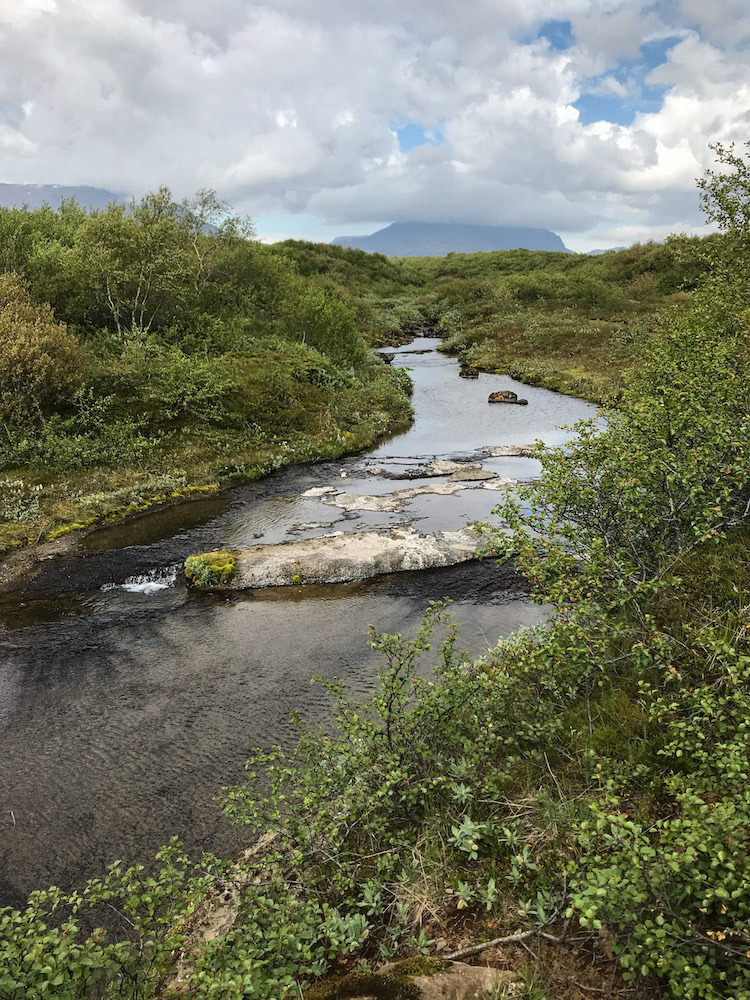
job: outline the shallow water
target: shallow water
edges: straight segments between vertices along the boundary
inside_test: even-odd
[[[383,631],[414,633],[429,599],[449,596],[460,628],[460,646],[477,656],[494,646],[499,635],[540,620],[544,610],[530,605],[514,574],[488,562],[333,586],[283,588],[249,594],[216,595],[188,593],[182,582],[181,564],[190,552],[412,523],[421,531],[453,529],[489,514],[499,495],[476,484],[452,496],[421,494],[395,513],[348,512],[301,493],[325,486],[370,496],[445,479],[392,480],[381,473],[420,467],[433,457],[470,457],[484,445],[529,443],[536,437],[559,444],[569,436],[554,426],[594,415],[594,408],[578,400],[522,386],[500,375],[461,380],[456,362],[440,354],[399,354],[412,371],[417,416],[413,428],[362,457],[292,469],[217,497],[170,508],[92,533],[74,556],[49,561],[33,581],[0,597],[0,903],[19,902],[32,889],[53,883],[69,888],[115,859],[147,861],[170,836],[179,834],[191,851],[233,852],[245,842],[243,831],[224,820],[213,800],[223,785],[241,780],[244,762],[253,747],[289,744],[295,737],[288,715],[296,707],[315,725],[328,719],[328,696],[308,681],[313,674],[344,677],[353,693],[365,695],[372,687],[379,663],[366,642],[370,622]],[[528,459],[482,460],[485,468],[513,478],[531,478],[539,465]],[[488,393],[510,387],[529,400],[529,406],[488,406]],[[437,346],[427,339],[416,342],[421,349]]]

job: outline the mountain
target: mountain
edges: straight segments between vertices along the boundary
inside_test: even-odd
[[[106,190],[87,186],[68,186],[44,184],[35,184],[23,185],[7,183],[0,183],[0,207],[12,208],[26,205],[31,209],[39,208],[46,203],[55,208],[59,207],[61,200],[75,197],[80,206],[90,208],[105,208],[109,202],[122,200],[122,196]]]
[[[624,246],[619,246],[617,247],[613,247],[601,249],[596,249],[586,252],[589,256],[596,256],[604,254],[610,252],[618,252],[627,248]]]
[[[523,227],[488,226],[448,223],[425,223],[408,222],[392,224],[370,235],[339,237],[330,242],[346,247],[352,247],[393,257],[418,256],[444,256],[450,252],[465,253],[523,248],[524,249],[568,252],[559,236],[549,230]]]

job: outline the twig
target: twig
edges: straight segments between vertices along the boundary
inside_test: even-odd
[[[493,947],[508,944],[519,944],[539,934],[539,929],[532,929],[532,930],[498,938],[454,952],[445,956],[446,960],[455,960],[481,953],[483,951]]]
[[[538,927],[528,931],[502,937],[468,947],[444,956],[446,960],[451,961],[478,954],[493,947],[508,944],[519,944],[523,945],[525,941],[537,936],[558,944],[566,943],[564,939],[548,933]]]

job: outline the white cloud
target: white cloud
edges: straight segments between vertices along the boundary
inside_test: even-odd
[[[0,181],[95,185],[138,194],[166,182],[181,196],[208,185],[251,215],[303,213],[319,215],[322,228],[367,220],[423,219],[537,225],[569,232],[622,233],[700,224],[693,181],[710,161],[708,142],[744,140],[750,124],[750,75],[740,38],[750,26],[745,0],[682,0],[674,16],[643,0],[472,0],[460,6],[446,0],[364,0],[352,5],[323,0],[211,0],[3,0],[0,10]],[[597,91],[615,98],[637,98],[633,83],[614,77],[619,60],[636,58],[644,41],[673,35],[681,38],[647,81],[666,90],[661,110],[636,116],[632,124],[582,123],[574,106],[588,77],[598,77]],[[572,20],[576,43],[562,53],[534,35],[546,19]],[[400,152],[394,126],[411,122],[444,142]]]

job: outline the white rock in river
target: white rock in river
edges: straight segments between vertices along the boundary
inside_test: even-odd
[[[422,494],[435,494],[450,495],[468,488],[463,482],[429,484],[396,491],[381,495],[365,495],[345,493],[338,493],[334,496],[324,498],[322,502],[330,506],[334,506],[351,511],[393,512],[401,509],[409,499]]]
[[[310,497],[320,497],[329,494],[338,492],[335,487],[328,486],[323,487],[314,487],[307,490],[302,493],[301,496]]]
[[[535,450],[535,444],[528,444],[524,445],[517,445],[485,446],[477,450],[482,454],[492,458],[507,457],[529,457]]]
[[[388,573],[453,565],[474,559],[479,540],[475,532],[469,528],[429,535],[407,528],[394,530],[389,534],[374,532],[325,537],[275,545],[258,545],[235,551],[237,574],[232,581],[220,589],[254,589],[304,583],[318,584],[353,581]]]
[[[452,482],[463,482],[492,480],[497,478],[497,473],[483,469],[478,465],[455,472],[447,478]]]

